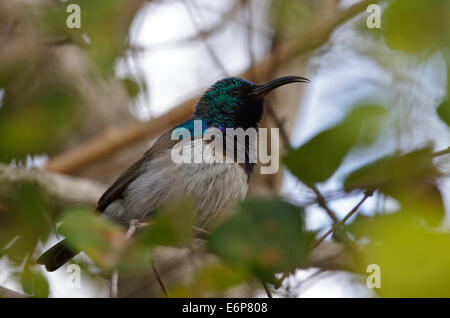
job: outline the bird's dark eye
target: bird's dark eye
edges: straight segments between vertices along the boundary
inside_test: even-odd
[[[240,89],[238,88],[234,88],[229,91],[229,95],[233,96],[234,97],[239,97],[241,93]]]

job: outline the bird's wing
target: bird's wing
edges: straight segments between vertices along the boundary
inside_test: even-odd
[[[105,210],[108,205],[115,200],[121,198],[128,185],[132,182],[143,173],[145,172],[143,168],[143,164],[153,159],[157,154],[162,152],[173,147],[179,140],[171,140],[171,129],[159,137],[150,149],[137,161],[124,172],[104,193],[100,198],[97,206],[97,210],[101,212]]]

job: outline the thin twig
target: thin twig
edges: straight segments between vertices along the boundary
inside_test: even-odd
[[[223,76],[228,77],[228,73],[225,67],[221,61],[219,57],[211,46],[208,42],[208,39],[201,34],[200,35],[207,50],[210,56],[215,64],[220,70]],[[187,2],[183,2],[189,14],[191,20],[194,26],[197,30],[198,33],[200,29],[200,28],[194,16],[194,14],[191,7]],[[197,12],[197,14],[199,10],[194,1],[190,1],[191,4]]]
[[[148,52],[158,50],[169,49],[179,47],[185,45],[191,44],[199,40],[203,40],[212,36],[216,33],[222,29],[231,21],[233,21],[237,11],[240,9],[241,5],[240,1],[235,1],[230,9],[226,12],[222,14],[220,21],[214,25],[205,29],[199,29],[196,34],[187,36],[187,37],[175,40],[156,43],[148,47],[144,46],[136,45],[131,46],[130,50],[134,52]],[[266,35],[265,33],[262,35]]]
[[[156,265],[156,261],[154,259],[152,262],[152,268],[155,275],[160,286],[164,293],[167,298],[170,298],[170,295],[167,286],[164,281]]]
[[[134,219],[130,221],[130,225],[125,236],[125,240],[129,240],[139,227],[140,228],[149,226],[153,223],[149,222],[142,222],[142,223]],[[117,269],[113,271],[110,282],[110,298],[118,298],[118,283],[119,273]],[[166,295],[169,299],[170,295],[161,275],[156,266],[155,262],[153,260],[152,266],[153,271],[165,295]],[[208,231],[198,227],[192,226],[196,238],[202,239],[206,239],[210,234]]]
[[[371,194],[367,193],[364,196],[352,210],[340,221],[335,222],[329,231],[328,231],[317,240],[314,247],[315,248],[323,242],[327,236],[335,231],[341,226],[353,215],[357,212],[359,208]],[[277,282],[275,286],[278,289],[282,284],[284,280],[288,277],[290,273],[286,272],[285,272],[281,278]],[[328,210],[324,207],[327,207],[326,202],[327,201],[323,200],[324,206],[322,206],[326,211]],[[334,213],[330,214],[328,215],[333,215],[335,216],[337,221],[337,216]],[[320,192],[318,192],[320,195],[321,196]]]
[[[283,273],[282,277],[274,284],[274,288],[277,289],[279,289],[284,281],[290,274],[289,272],[284,272],[286,273]]]
[[[192,231],[193,230],[195,237],[196,238],[202,239],[206,239],[210,234],[210,232],[202,228],[195,226],[191,226]],[[150,222],[138,222],[135,226],[133,233],[138,228],[143,228],[149,226],[150,226],[154,223]]]
[[[111,277],[110,284],[110,298],[118,298],[118,281],[119,273],[117,269],[115,269]]]
[[[318,205],[324,209],[328,215],[332,220],[334,224],[338,223],[339,221],[337,217],[335,212],[330,209],[324,197],[321,192],[320,192],[316,186],[312,185],[311,188],[316,195]]]
[[[247,20],[246,31],[247,37],[248,53],[249,61],[250,61],[248,70],[249,74],[249,80],[254,81],[255,77],[256,78],[254,69],[255,61],[255,56],[253,48],[253,17],[252,2],[248,0],[245,0],[242,4],[246,6],[246,10],[247,11],[243,10],[243,14],[246,15],[246,19],[244,16],[244,20]]]
[[[327,236],[335,231],[341,226],[346,223],[347,220],[357,212],[359,208],[370,195],[371,194],[366,193],[364,196],[352,210],[339,222],[334,224],[328,231],[319,238],[315,244],[315,248],[316,247],[321,243],[324,241]]]
[[[273,298],[272,292],[271,292],[269,288],[265,282],[261,281],[261,283],[268,297],[269,298]]]
[[[138,220],[134,219],[132,219],[131,221],[130,219],[130,224],[125,236],[126,240],[129,240],[135,232],[137,228],[141,226],[140,222]]]
[[[447,149],[433,153],[432,156],[434,158],[448,154],[450,154],[450,147],[447,148]]]
[[[266,108],[265,106],[268,115],[273,121],[278,128],[280,133],[280,136],[282,140],[285,147],[289,150],[293,150],[293,148],[290,142],[288,133],[287,132],[284,126],[284,121],[278,117],[274,110],[273,109],[272,104],[268,101],[266,101]]]
[[[195,237],[199,239],[203,239],[203,240],[207,239],[210,234],[210,232],[201,228],[194,226],[192,226],[192,228],[195,233]]]
[[[113,298],[118,298],[118,289],[119,273],[118,269],[115,269],[112,274],[110,282],[110,297]],[[125,235],[125,240],[128,241],[132,236],[140,225],[139,221],[135,219],[131,219],[129,223],[129,227]]]

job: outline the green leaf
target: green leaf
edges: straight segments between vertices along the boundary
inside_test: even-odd
[[[125,235],[123,230],[120,226],[105,218],[98,215],[86,208],[71,208],[64,213],[61,219],[63,223],[60,228],[60,232],[65,236],[70,246],[75,250],[84,252],[98,265],[103,268],[108,270],[115,267],[119,260],[120,254],[126,243]]]
[[[60,4],[56,3],[45,10],[41,17],[41,23],[48,29],[48,33],[56,35],[60,37],[67,37],[76,42],[81,43],[85,46],[93,61],[95,61],[105,76],[113,76],[115,64],[117,58],[125,55],[130,26],[136,13],[142,4],[142,0],[131,0],[127,1],[113,0],[80,0],[76,2],[81,7],[81,29],[69,29],[66,25],[66,20],[69,15],[66,11],[67,4]],[[83,35],[86,35],[89,39],[88,43],[84,42]]]
[[[211,234],[208,241],[209,249],[228,263],[233,265],[264,280],[273,281],[275,273],[292,270],[298,266],[308,263],[314,237],[312,233],[306,231],[304,227],[303,212],[300,208],[276,199],[255,199],[244,202],[239,208],[238,213],[217,227]]]
[[[193,235],[193,231],[192,227],[194,223],[194,209],[192,203],[187,200],[181,200],[169,205],[167,205],[158,212],[158,216],[153,220],[151,220],[151,225],[144,229],[139,235],[137,239],[149,245],[163,245],[170,246],[187,245],[191,242]]]
[[[355,189],[363,189],[370,192],[378,190],[398,200],[404,210],[408,210],[410,214],[425,220],[430,226],[439,226],[445,215],[445,210],[443,204],[442,197],[436,185],[430,181],[440,175],[439,171],[433,166],[431,149],[425,148],[402,155],[396,155],[385,157],[367,165],[351,173],[344,182],[344,188],[348,193]]]
[[[134,98],[139,94],[140,90],[140,88],[137,82],[132,79],[128,78],[126,78],[122,80],[122,84],[123,84],[130,98]]]
[[[55,151],[60,144],[67,139],[73,131],[75,120],[77,97],[72,90],[60,85],[52,85],[47,87],[44,87],[37,91],[26,92],[22,93],[20,97],[10,97],[8,87],[5,91],[5,97],[4,104],[0,109],[0,161],[9,161],[13,158],[22,158],[30,154],[40,154]]]
[[[432,159],[432,153],[430,148],[425,148],[402,155],[394,155],[382,158],[355,171],[348,175],[344,183],[344,187],[347,192],[357,189],[364,189],[370,192],[377,190],[395,196],[399,189],[413,185],[421,184],[431,178],[439,176],[438,170],[433,166]]]
[[[30,268],[30,266],[25,266],[24,270],[20,274],[20,280],[24,293],[37,298],[47,298],[49,294],[49,285],[47,280],[45,276],[41,272],[34,269]]]
[[[440,105],[437,109],[437,112],[440,118],[449,126],[450,126],[450,99],[449,101],[448,99],[443,102]]]
[[[164,207],[158,212],[158,216],[150,220],[149,225],[139,231],[124,249],[121,256],[120,269],[124,271],[128,271],[136,273],[138,271],[148,271],[152,257],[154,248],[158,245],[171,246],[183,246],[190,245],[193,237],[194,211],[192,203],[187,200],[180,200]]]
[[[370,239],[369,243],[359,245],[359,254],[356,258],[360,272],[367,276],[366,268],[370,264],[377,264],[380,268],[380,276],[381,288],[373,290],[383,297],[450,297],[450,279],[447,271],[450,266],[450,255],[447,250],[450,245],[450,233],[430,229],[413,220],[410,216],[410,211],[401,211],[391,214],[387,214],[356,220],[351,229],[356,236],[364,236]]]
[[[324,181],[331,177],[341,164],[344,158],[350,150],[359,141],[363,144],[369,144],[374,141],[377,134],[380,121],[384,112],[384,108],[377,106],[365,106],[358,107],[351,112],[343,122],[336,126],[320,133],[307,142],[299,148],[288,153],[283,160],[290,171],[302,181],[307,184],[311,184]]]
[[[302,29],[308,26],[313,15],[313,8],[308,2],[302,1],[279,0],[271,2],[271,7],[269,11],[269,21],[272,25],[273,29],[280,35],[284,37],[294,36]]]
[[[386,44],[392,49],[413,53],[429,49],[434,50],[439,48],[440,46],[449,44],[449,36],[450,6],[448,0],[435,0],[431,1],[425,0],[393,0],[386,9],[383,15],[383,33],[386,40]]]
[[[407,211],[412,215],[425,221],[431,226],[437,227],[441,225],[445,215],[445,209],[441,193],[435,183],[429,181],[425,181],[421,183],[413,183],[408,186],[398,190],[395,194],[395,198],[399,200],[403,210]]]
[[[55,206],[53,205],[50,196],[37,184],[32,182],[19,180],[14,183],[4,184],[0,181],[0,256],[6,254],[13,261],[19,264],[33,251],[39,241],[45,241],[52,229],[51,220],[56,212]],[[5,249],[4,246],[12,242],[14,242],[9,248]]]

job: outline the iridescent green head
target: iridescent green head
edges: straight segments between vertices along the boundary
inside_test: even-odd
[[[209,89],[205,93],[200,99],[196,106],[194,114],[194,119],[200,119],[204,121],[206,125],[221,128],[236,128],[241,127],[245,129],[252,127],[257,128],[262,118],[264,107],[264,99],[266,95],[276,88],[286,84],[297,82],[310,82],[306,78],[295,76],[287,76],[278,78],[261,85],[257,85],[253,83],[237,77],[232,77],[223,79],[217,82]]]

